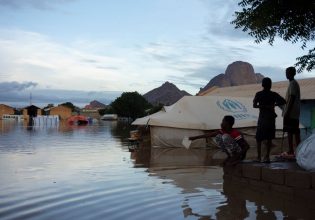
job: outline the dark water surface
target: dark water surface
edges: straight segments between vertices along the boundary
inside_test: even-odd
[[[127,139],[129,135],[130,126],[113,122],[100,122],[96,124],[82,127],[70,127],[65,125],[55,126],[27,127],[22,124],[0,120],[0,219],[131,219],[285,219],[306,219],[310,216],[308,210],[302,209],[292,210],[290,205],[295,203],[288,202],[285,198],[276,200],[288,206],[277,206],[265,199],[266,195],[262,192],[246,191],[242,190],[242,195],[238,194],[238,188],[224,186],[222,176],[222,168],[209,163],[207,151],[203,149],[189,151],[185,149],[153,149],[149,146],[142,146],[138,152],[129,152]],[[301,204],[294,207],[305,207]],[[268,199],[273,201],[271,194]]]

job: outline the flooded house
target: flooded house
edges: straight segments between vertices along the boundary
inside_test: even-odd
[[[58,106],[50,108],[49,113],[49,115],[58,115],[60,119],[61,120],[65,120],[72,116],[72,112],[71,108],[65,106],[59,105],[61,106]]]
[[[14,108],[4,104],[0,104],[0,121],[4,115],[14,115],[15,111]]]
[[[42,109],[34,105],[32,105],[25,107],[23,110],[23,115],[24,119],[29,120],[31,118],[33,118],[39,115],[42,115]]]
[[[102,103],[95,100],[94,100],[84,107],[80,112],[80,114],[85,116],[88,117],[96,119],[101,119],[101,114],[100,116],[99,110],[104,109],[108,108],[107,107],[106,105]]]

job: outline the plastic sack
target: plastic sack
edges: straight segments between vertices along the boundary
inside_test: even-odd
[[[188,137],[184,137],[182,143],[183,146],[187,149],[189,149],[192,142],[191,139],[190,141]]]
[[[296,160],[298,165],[304,169],[308,171],[315,171],[315,134],[312,134],[312,135],[299,144],[296,151]]]

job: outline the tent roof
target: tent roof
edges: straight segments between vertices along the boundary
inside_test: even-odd
[[[247,84],[249,85],[245,85],[226,87],[212,87],[205,91],[197,95],[202,96],[223,96],[242,97],[246,97],[253,98],[253,97],[256,93],[257,92],[262,90],[262,88],[261,84]],[[299,83],[301,91],[301,100],[314,100],[315,98],[315,78],[307,78],[305,79],[297,79],[298,84]],[[280,81],[278,82],[274,82],[273,81],[271,90],[280,94],[281,96],[285,97],[286,91],[288,87],[289,83],[288,81]]]
[[[154,114],[136,120],[131,124],[136,125],[146,125],[178,128],[208,130],[219,129],[222,119],[226,115],[232,115],[235,119],[235,123],[234,127],[238,128],[245,127],[256,127],[259,111],[253,108],[253,99],[251,98],[230,97],[214,96],[185,96],[174,104]],[[282,129],[282,122],[281,109],[276,108],[277,117],[276,124],[277,129]]]

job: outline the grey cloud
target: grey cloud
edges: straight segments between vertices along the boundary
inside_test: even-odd
[[[129,86],[132,87],[137,87],[141,88],[143,85],[143,84],[135,82],[136,83],[130,83]]]
[[[81,61],[91,64],[95,64],[96,65],[95,67],[99,69],[112,70],[118,70],[119,68],[114,66],[110,66],[100,65],[103,64],[99,61],[94,59],[82,59]]]
[[[0,81],[4,79],[7,79],[8,78],[10,74],[6,73],[0,72]]]
[[[238,39],[252,39],[254,40],[251,36],[244,32],[238,29],[235,29],[233,25],[228,22],[225,22],[221,23],[210,23],[208,28],[208,32],[210,36],[211,35],[217,38],[218,37],[223,37],[227,39],[233,40]]]
[[[50,103],[57,105],[66,102],[71,102],[76,105],[82,107],[89,103],[90,101],[97,100],[103,103],[108,104],[110,103],[119,96],[123,93],[119,91],[91,91],[69,90],[62,90],[40,89],[34,89],[30,90],[24,90],[17,93],[12,91],[4,92],[0,92],[0,103],[8,104],[17,107],[23,107],[30,104],[30,92],[32,95],[32,104],[36,105],[40,107],[43,107]]]
[[[77,0],[53,0],[55,1],[49,0],[0,0],[0,6],[7,7],[14,9],[29,8],[33,8],[41,10],[47,10],[54,9],[55,7],[55,5],[62,4],[75,1]]]
[[[192,73],[187,76],[195,78],[200,78],[208,81],[212,79],[215,76],[221,73],[224,73],[226,68],[227,67],[221,66],[217,66],[209,64],[209,65],[203,67],[199,69],[196,69],[195,72]]]
[[[155,50],[146,53],[146,55],[152,59],[162,63],[168,68],[179,71],[189,74],[193,73],[197,71],[202,72],[204,68],[215,65],[226,65],[230,62],[237,60],[244,60],[255,48],[249,46],[245,47],[235,46],[229,46],[223,45],[217,40],[211,40],[210,38],[201,36],[199,44],[179,43],[174,44],[150,43],[149,45],[155,49]],[[164,47],[169,49],[163,52]],[[194,58],[197,58],[197,60],[192,59]],[[202,66],[200,70],[200,66]]]
[[[94,59],[82,59],[83,62],[92,63],[98,63],[100,62]]]
[[[232,40],[239,39],[248,39],[252,38],[247,34],[239,29],[235,29],[233,24],[230,23],[235,17],[235,12],[241,10],[240,6],[238,4],[235,0],[228,0],[224,1],[218,0],[207,1],[205,0],[201,0],[204,4],[209,10],[209,18],[207,31],[210,39],[214,38],[218,38],[218,37]]]
[[[112,70],[119,70],[119,68],[118,67],[110,66],[97,66],[95,67],[99,69]]]
[[[13,81],[15,82],[0,82],[0,93],[15,92],[19,92],[26,89],[36,87],[38,84],[34,82],[25,82],[21,83],[17,82]]]
[[[285,80],[285,69],[280,67],[270,66],[254,66],[254,69],[256,73],[261,73],[263,75],[272,79],[272,81],[278,81]]]
[[[174,59],[174,56],[172,55],[165,55],[153,54],[152,52],[151,56],[155,59],[161,62],[167,62],[171,60],[172,59]]]

